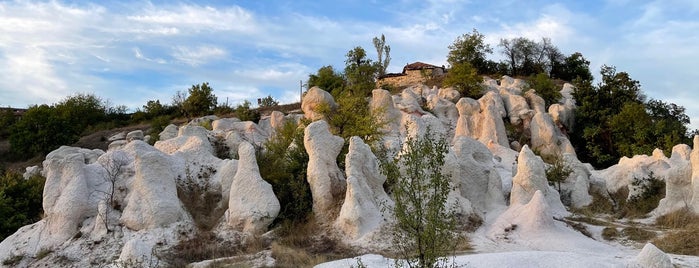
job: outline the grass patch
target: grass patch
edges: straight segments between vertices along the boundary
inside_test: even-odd
[[[686,207],[661,216],[656,219],[655,224],[661,227],[670,228],[683,228],[691,224],[699,222],[699,215],[697,215],[690,209]]]
[[[49,255],[49,254],[53,252],[52,250],[44,248],[45,249],[42,249],[37,253],[36,258],[38,260],[40,260],[44,258]]]
[[[655,239],[651,242],[663,251],[667,253],[687,255],[699,256],[699,224],[695,223],[681,230],[671,232],[659,238]]]
[[[589,216],[570,216],[565,218],[568,219],[566,220],[572,221],[590,224],[590,225],[601,226],[608,226],[613,225],[609,223]]]
[[[194,262],[219,258],[233,256],[244,251],[244,245],[241,243],[236,244],[231,241],[227,241],[220,238],[211,232],[202,232],[190,239],[182,240],[168,252],[164,254],[164,259],[168,260],[170,267],[184,267],[188,264]]]
[[[312,217],[305,221],[290,222],[290,221],[281,223],[277,230],[279,239],[271,244],[272,256],[276,261],[276,267],[312,267],[320,263],[338,259],[351,257],[355,252],[341,243],[329,237],[322,232],[322,227],[318,225]]]
[[[2,262],[3,265],[11,266],[15,266],[19,264],[24,258],[24,255],[13,255],[4,260]]]
[[[654,232],[643,229],[636,227],[627,227],[625,228],[620,232],[630,240],[642,243],[644,243],[656,237],[657,236]]]
[[[614,201],[606,196],[596,191],[594,191],[589,193],[592,197],[592,202],[587,206],[580,208],[571,208],[572,212],[583,215],[589,218],[599,214],[613,214],[615,210]],[[590,224],[597,225],[597,224],[590,223]]]
[[[616,227],[607,227],[603,229],[602,234],[601,234],[603,239],[610,241],[615,240],[619,237],[620,234]]]

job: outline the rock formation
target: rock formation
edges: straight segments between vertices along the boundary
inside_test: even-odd
[[[307,173],[307,179],[310,185],[313,199],[313,212],[320,220],[330,220],[332,217],[332,211],[337,209],[336,207],[345,192],[346,185],[343,173],[337,165],[336,159],[340,152],[345,141],[340,137],[332,135],[329,130],[329,125],[323,120],[314,122],[307,126],[304,132],[304,145],[309,157]]]

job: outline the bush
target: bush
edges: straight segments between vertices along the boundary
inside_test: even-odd
[[[260,173],[263,178],[272,185],[273,190],[280,202],[281,206],[280,212],[272,225],[278,225],[284,222],[304,222],[310,214],[312,210],[312,199],[309,185],[306,178],[307,167],[309,159],[303,143],[303,128],[299,127],[294,121],[287,121],[281,127],[277,129],[275,133],[263,146],[264,150],[258,152],[257,157],[258,163],[266,163],[260,166]]]
[[[554,82],[550,79],[546,73],[541,73],[529,77],[528,81],[530,88],[535,90],[537,95],[544,99],[546,108],[553,104],[558,103],[562,96],[559,89],[558,90]]]
[[[639,187],[638,193],[629,197],[623,212],[628,217],[640,217],[645,215],[657,207],[660,201],[665,195],[665,182],[661,179],[656,178],[654,174],[651,172],[648,177],[640,178],[634,178],[632,182],[632,186]]]
[[[148,135],[150,135],[150,139],[149,139],[148,143],[152,145],[157,141],[160,139],[159,135],[164,129],[166,127],[170,124],[171,121],[169,116],[158,116],[151,121],[151,124],[150,129]]]
[[[550,185],[556,185],[560,194],[561,191],[561,182],[565,181],[573,171],[571,167],[566,162],[562,155],[558,154],[553,157],[550,164],[549,168],[545,171],[547,179]]]
[[[403,152],[393,165],[405,168],[393,186],[392,192],[395,203],[393,212],[397,220],[393,226],[394,240],[394,245],[410,267],[434,267],[443,264],[445,255],[455,250],[459,240],[455,233],[457,213],[451,208],[446,207],[447,196],[452,187],[449,176],[442,173],[445,155],[448,151],[448,142],[443,138],[437,138],[429,128],[424,137],[408,138]]]
[[[4,215],[0,220],[0,241],[13,233],[19,228],[25,225],[33,223],[41,219],[42,211],[42,200],[45,178],[37,175],[25,180],[20,173],[8,171],[0,178],[0,215]]]
[[[242,121],[251,121],[257,123],[258,123],[260,119],[260,115],[258,111],[254,109],[251,108],[251,104],[249,101],[245,100],[242,104],[238,105],[234,110],[236,117]]]
[[[472,67],[469,63],[465,62],[452,65],[447,74],[443,82],[444,85],[453,87],[460,92],[462,97],[469,97],[474,99],[478,99],[483,96],[482,77],[478,75],[476,69]]]

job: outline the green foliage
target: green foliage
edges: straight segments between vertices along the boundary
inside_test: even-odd
[[[272,185],[273,190],[282,205],[279,214],[275,220],[275,225],[287,222],[301,222],[305,221],[312,211],[312,199],[309,185],[306,178],[307,165],[309,160],[303,142],[303,128],[299,127],[294,121],[286,121],[284,125],[278,128],[275,133],[264,145],[264,149],[257,154],[257,162],[265,164],[260,166],[260,173],[263,178]]]
[[[365,50],[361,47],[355,47],[346,54],[345,67],[344,72],[348,89],[354,93],[364,96],[368,96],[375,87],[375,80],[378,70],[377,66],[372,60],[368,58]]]
[[[453,209],[446,207],[447,196],[451,188],[450,179],[448,175],[442,173],[445,155],[448,151],[448,143],[444,138],[436,137],[429,128],[424,137],[408,138],[404,150],[392,165],[400,166],[402,171],[399,178],[395,180],[392,192],[395,203],[394,213],[397,221],[394,227],[394,241],[395,245],[411,267],[433,267],[440,266],[445,255],[456,246],[457,238],[453,232],[456,221],[456,215]]]
[[[543,73],[538,74],[530,77],[528,81],[530,88],[535,90],[538,96],[542,97],[545,102],[545,107],[548,107],[553,104],[558,103],[562,96],[559,89],[558,89],[553,81],[549,78],[547,74]]]
[[[571,136],[571,141],[583,162],[588,162],[599,168],[603,168],[613,165],[622,156],[630,156],[638,154],[650,154],[654,148],[661,148],[670,151],[675,144],[689,142],[687,127],[690,118],[685,114],[684,107],[653,100],[646,102],[638,81],[631,79],[627,73],[623,72],[617,73],[614,67],[603,66],[601,71],[602,77],[602,83],[593,86],[590,81],[579,79],[575,80],[576,88],[573,94],[578,106],[575,113],[576,123],[576,129]]]
[[[204,82],[204,83],[196,85],[192,85],[191,89],[188,89],[189,95],[186,99],[182,104],[183,109],[185,114],[190,117],[207,115],[212,113],[214,109],[217,105],[217,97],[212,93],[213,89],[209,86],[208,82]]]
[[[550,164],[551,165],[545,172],[548,181],[550,185],[556,185],[560,193],[561,191],[561,185],[560,187],[561,182],[565,181],[573,171],[572,169],[560,154],[555,156],[554,156]]]
[[[70,144],[78,140],[78,134],[83,131],[74,125],[71,125],[68,119],[62,117],[53,106],[42,105],[40,106],[33,106],[28,109],[19,121],[15,123],[11,131],[10,139],[11,149],[14,154],[27,158],[39,154],[47,153],[57,148],[61,145]]]
[[[332,66],[328,65],[329,66],[324,66],[319,69],[316,74],[310,74],[307,83],[307,87],[310,88],[317,86],[322,89],[329,92],[335,97],[338,93],[342,91],[345,83],[344,76],[340,73],[335,71]]]
[[[443,83],[444,85],[453,87],[460,92],[463,97],[468,97],[476,99],[480,98],[483,94],[483,89],[481,84],[482,80],[482,77],[478,75],[477,70],[471,66],[468,62],[461,63],[453,63]]]
[[[164,115],[168,114],[168,110],[166,106],[162,105],[159,100],[149,100],[146,105],[143,105],[144,112],[146,113],[146,117],[150,119],[153,118]]]
[[[554,62],[552,66],[551,72],[551,76],[566,81],[572,81],[576,79],[580,79],[588,81],[592,81],[593,77],[589,69],[590,62],[584,58],[580,52],[575,52],[569,56],[564,59],[563,62]]]
[[[157,141],[160,139],[159,135],[164,129],[166,127],[170,124],[171,121],[169,117],[164,115],[163,116],[159,116],[151,120],[150,130],[148,134],[149,136],[150,134],[150,140],[147,142],[152,145]]]
[[[390,46],[386,44],[385,37],[382,33],[381,38],[375,37],[373,39],[373,44],[377,52],[377,60],[376,64],[377,72],[377,77],[379,77],[386,74],[386,70],[389,65],[391,59],[390,56]]]
[[[42,211],[42,197],[45,178],[37,175],[25,180],[20,173],[7,171],[0,179],[0,215],[4,215],[0,220],[0,241],[13,233],[19,228],[23,226],[37,221],[41,219]]]
[[[8,109],[0,109],[0,139],[8,138],[10,135],[12,126],[18,121],[19,117],[15,115],[13,111],[8,106]]]
[[[269,95],[266,97],[261,99],[259,107],[273,107],[278,105],[279,103],[270,95]]]
[[[464,34],[456,39],[449,47],[450,50],[447,59],[448,63],[452,66],[459,64],[468,63],[479,73],[483,74],[496,72],[493,67],[492,63],[486,59],[486,55],[492,53],[493,51],[489,44],[485,43],[485,36],[477,31],[476,29],[473,29],[471,33]]]
[[[549,38],[543,38],[539,43],[523,37],[517,37],[512,39],[501,39],[499,45],[502,49],[501,52],[506,58],[506,63],[509,68],[509,75],[515,76],[519,75],[526,76],[548,71],[552,68],[552,62],[555,62],[559,56],[558,48],[554,46]]]
[[[244,101],[244,102],[236,107],[234,111],[236,117],[242,121],[251,121],[256,123],[260,121],[260,116],[259,112],[255,109],[251,109],[251,103],[247,100]]]
[[[627,210],[624,216],[633,217],[642,216],[648,213],[657,207],[661,199],[665,197],[665,182],[661,179],[658,178],[651,172],[648,177],[638,178],[634,178],[632,182],[632,186],[638,189],[636,194],[630,196],[626,204]]]

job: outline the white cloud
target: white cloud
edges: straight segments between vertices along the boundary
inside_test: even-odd
[[[200,46],[194,48],[182,46],[177,46],[173,48],[172,56],[179,61],[194,67],[201,65],[213,60],[219,59],[226,56],[228,54],[226,50],[222,48],[214,46],[208,45]]]
[[[155,33],[160,31],[156,29],[177,29],[177,33],[183,31],[194,33],[204,31],[209,31],[213,32],[220,31],[253,32],[257,29],[257,27],[252,14],[239,6],[233,6],[225,8],[217,8],[209,6],[189,5],[184,4],[173,7],[161,6],[149,6],[139,14],[127,16],[127,19],[138,23],[142,27],[153,30]]]

